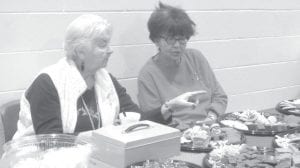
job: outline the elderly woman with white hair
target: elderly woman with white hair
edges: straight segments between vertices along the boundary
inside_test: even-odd
[[[126,92],[126,89],[120,85],[116,78],[109,73],[105,68],[112,51],[110,47],[110,41],[112,34],[112,26],[104,19],[96,15],[89,14],[83,15],[74,20],[67,28],[65,39],[65,57],[60,60],[55,64],[48,67],[41,71],[30,86],[23,95],[21,99],[21,107],[18,124],[18,128],[14,138],[34,134],[63,133],[74,134],[97,129],[104,126],[115,124],[118,120],[119,112],[122,111],[140,112],[138,107]],[[188,98],[199,93],[191,93],[182,95],[171,101],[181,107],[191,106],[193,103],[187,102]],[[151,119],[151,116],[142,116],[143,119]]]
[[[82,15],[73,21],[67,28],[65,39],[65,57],[60,60],[55,64],[48,67],[41,71],[21,98],[21,107],[18,124],[18,129],[14,138],[26,135],[35,134],[58,133],[72,133],[86,131],[96,129],[108,125],[115,124],[119,111],[134,111],[139,112],[139,108],[131,99],[125,90],[111,74],[109,74],[105,68],[112,51],[109,44],[112,34],[112,26],[104,19],[96,15]]]

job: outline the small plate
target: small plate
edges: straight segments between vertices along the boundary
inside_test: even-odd
[[[193,147],[193,146],[192,142],[188,143],[181,143],[181,151],[189,152],[198,153],[208,153],[210,152],[215,148],[210,145],[207,147]],[[232,143],[235,144],[241,144],[246,142],[246,138],[242,133],[240,139],[241,137],[241,139],[240,143]]]
[[[192,143],[182,143],[181,146],[181,151],[189,152],[198,153],[207,153],[211,152],[214,148],[210,146],[206,147],[193,147]]]
[[[179,167],[186,168],[203,168],[200,166],[189,162],[177,160],[171,160],[172,163],[174,163],[174,165],[178,165],[182,164],[185,166],[181,166]],[[129,166],[126,167],[128,168],[145,168],[143,167],[147,168],[144,166],[143,165],[148,161],[144,161],[142,162],[138,162],[133,164]],[[149,160],[148,162],[154,162],[153,160]],[[173,167],[169,166],[171,167],[169,168],[175,168]],[[168,168],[170,167],[166,167],[164,168]]]

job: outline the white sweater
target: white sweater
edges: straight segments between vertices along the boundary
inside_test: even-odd
[[[63,58],[57,63],[46,68],[39,73],[40,74],[44,73],[49,75],[58,93],[60,103],[62,124],[64,133],[74,133],[75,128],[77,121],[77,102],[78,98],[82,95],[87,88],[86,82],[85,82],[73,61]],[[98,101],[98,108],[101,112],[102,126],[110,125],[114,123],[119,111],[119,99],[110,76],[106,69],[102,68],[97,71],[95,75],[95,88]],[[19,119],[18,124],[18,128],[16,134],[14,135],[14,139],[25,135],[30,135],[35,133],[33,127],[30,109],[30,104],[26,98],[25,93],[21,96]]]

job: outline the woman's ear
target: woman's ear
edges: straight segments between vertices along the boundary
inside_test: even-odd
[[[75,53],[78,59],[79,58],[80,60],[84,60],[86,52],[86,48],[83,46],[79,46],[75,48]]]
[[[161,40],[155,40],[154,43],[158,50],[159,51],[160,51],[161,45]]]

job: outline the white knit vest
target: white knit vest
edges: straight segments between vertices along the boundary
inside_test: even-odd
[[[76,67],[74,62],[63,58],[57,63],[42,70],[39,74],[45,73],[49,75],[58,93],[60,104],[62,124],[64,133],[74,133],[75,128],[77,121],[77,100],[87,88],[86,84],[80,73]],[[96,72],[95,77],[95,89],[98,101],[98,109],[100,109],[102,122],[102,126],[105,126],[113,124],[119,112],[119,99],[110,76],[106,69],[102,68]],[[28,101],[25,96],[26,91],[21,98],[19,118],[18,125],[18,129],[14,137],[15,138],[26,135],[34,134],[34,131],[30,111],[30,105]]]

